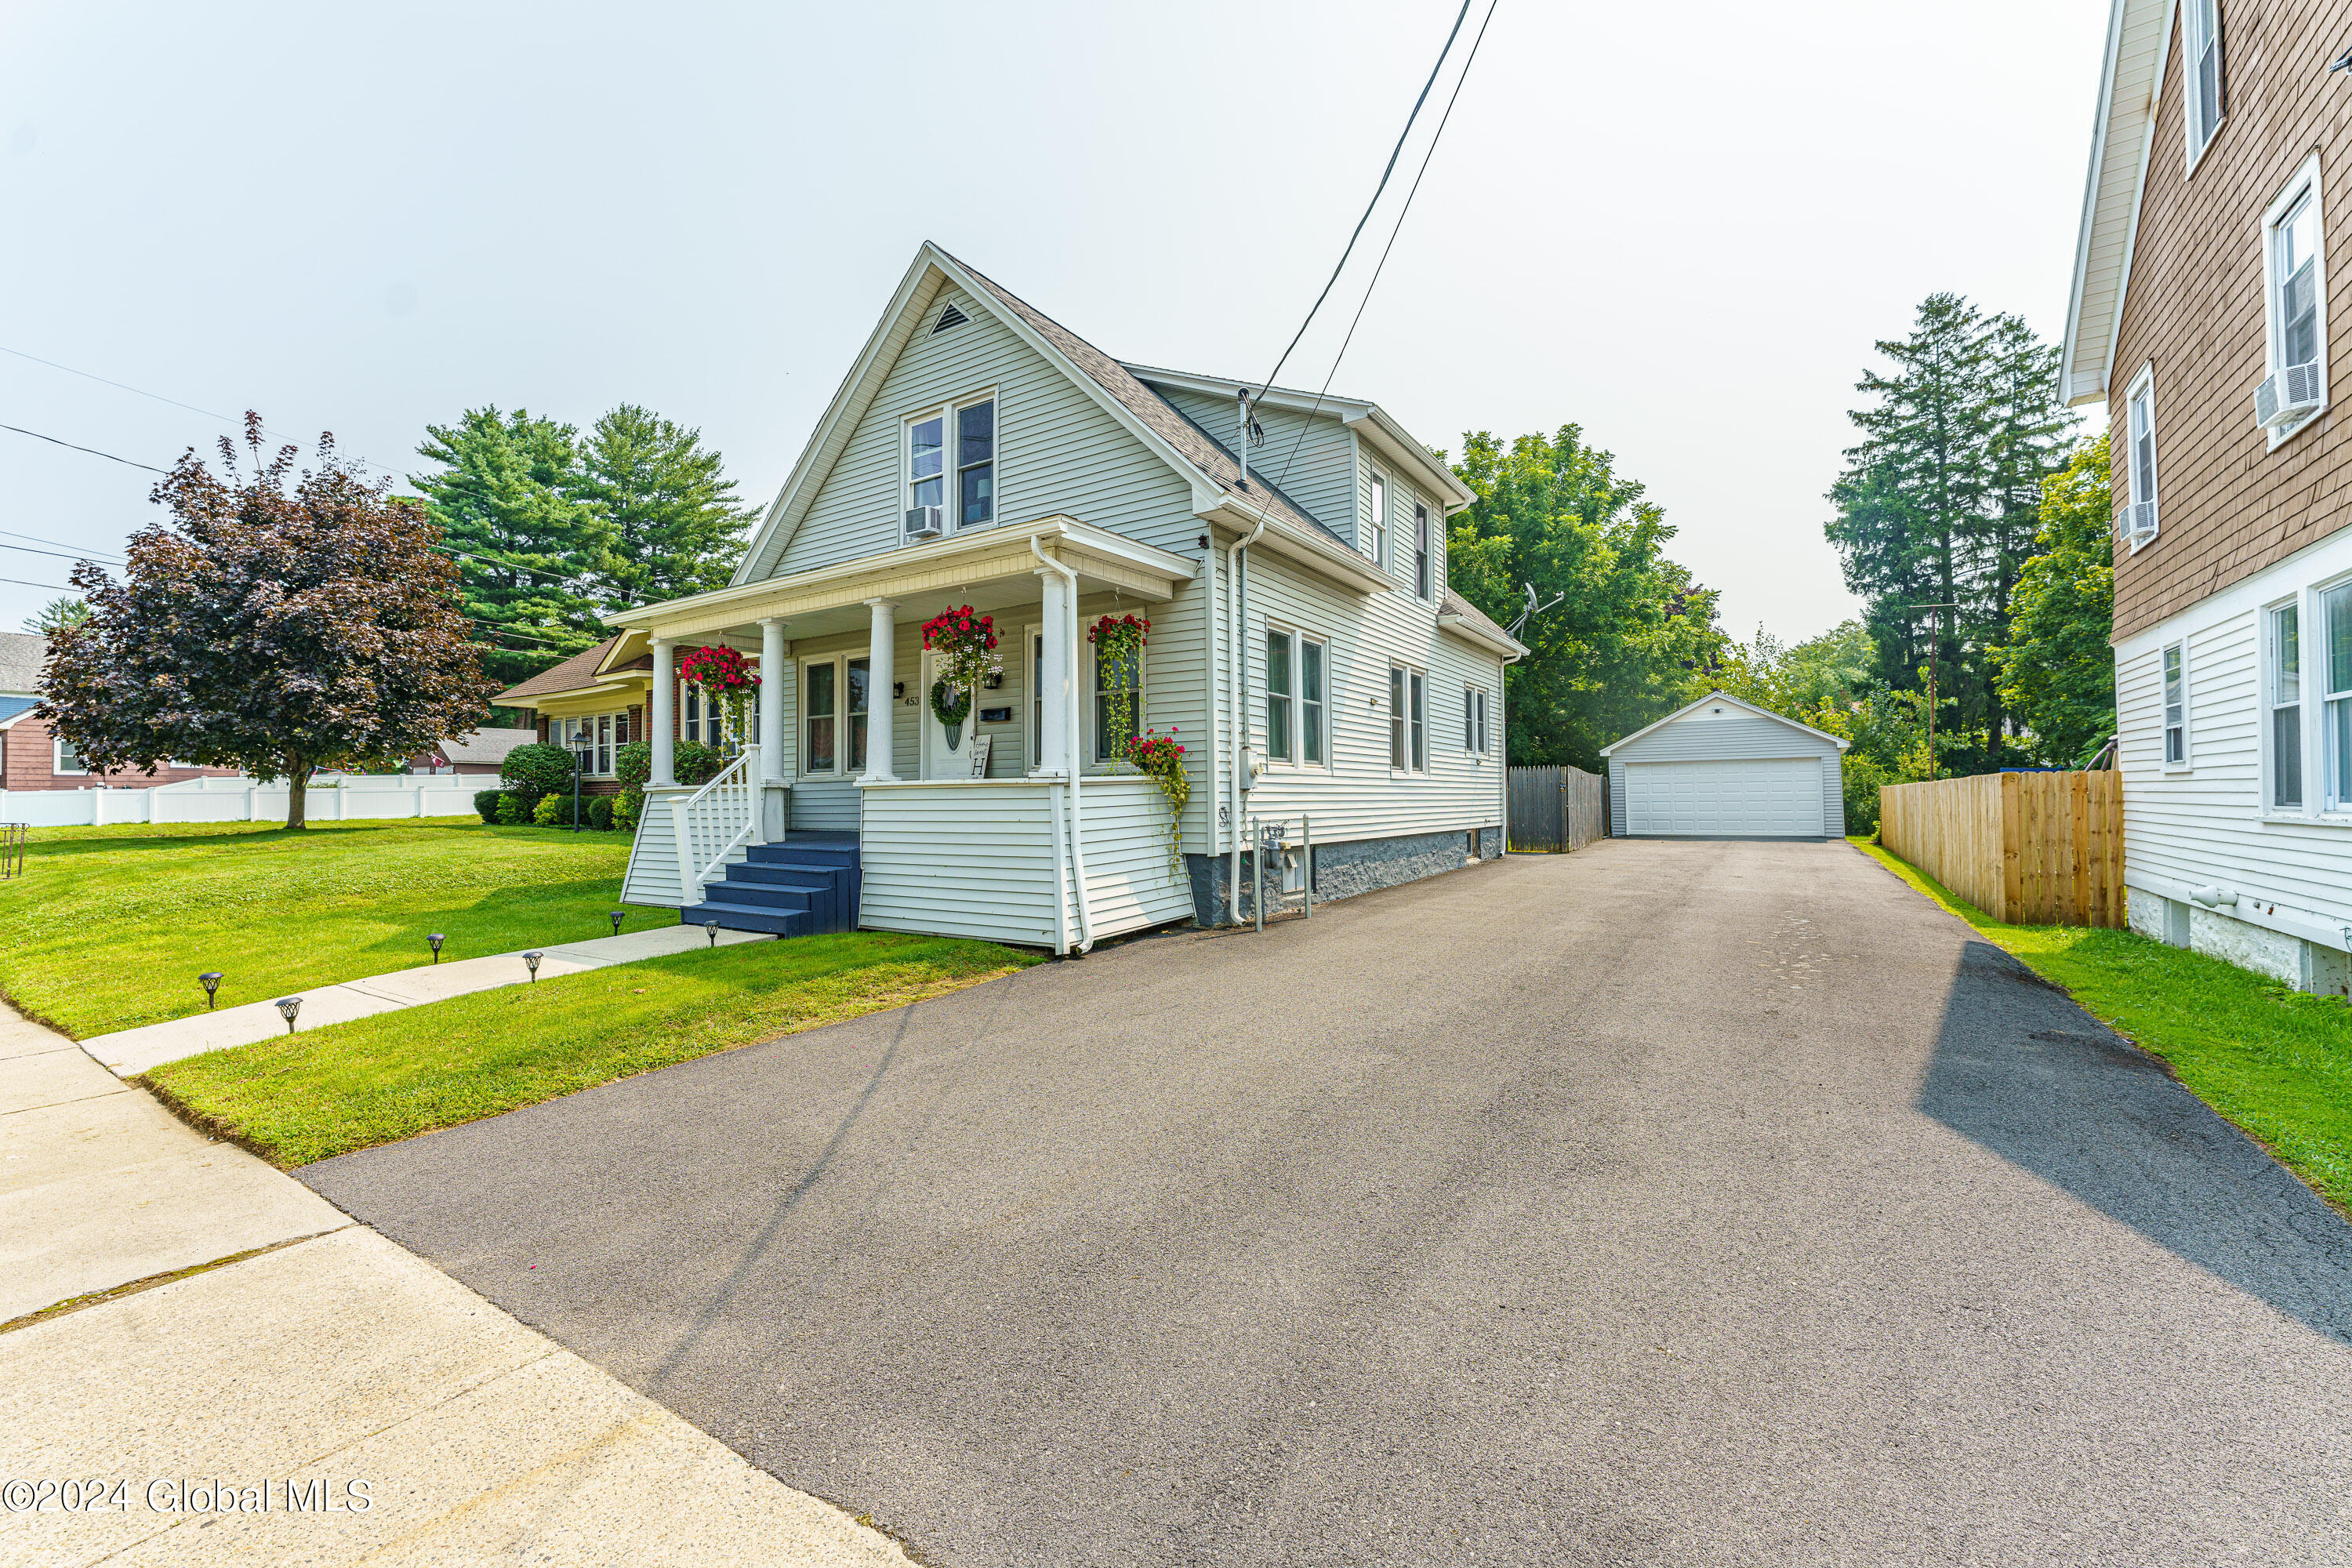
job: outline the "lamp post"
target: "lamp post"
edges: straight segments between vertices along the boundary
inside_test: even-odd
[[[215,1007],[217,990],[224,977],[222,972],[205,972],[197,977],[207,996],[208,1012]]]
[[[529,973],[530,982],[535,984],[536,973],[543,955],[540,951],[528,951],[521,955]]]
[[[299,995],[278,999],[274,1005],[287,1023],[289,1036],[296,1032],[296,1019],[303,999]]]
[[[435,932],[427,934],[426,939],[432,950],[433,963],[437,965],[443,944],[446,940],[444,933]]]

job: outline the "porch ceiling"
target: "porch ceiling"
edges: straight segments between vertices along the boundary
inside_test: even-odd
[[[1041,597],[1031,541],[1078,574],[1083,592],[1112,592],[1146,602],[1169,600],[1195,572],[1192,561],[1062,516],[1053,516],[1024,525],[984,530],[794,574],[736,585],[705,595],[617,612],[605,617],[607,624],[660,637],[758,637],[761,618],[782,617],[793,640],[861,629],[868,624],[867,598],[887,597],[899,602],[899,619],[926,618],[950,605],[965,603],[991,611],[1034,603]]]

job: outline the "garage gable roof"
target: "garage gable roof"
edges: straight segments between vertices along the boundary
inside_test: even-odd
[[[1727,703],[1750,714],[1769,720],[1818,739],[1832,742],[1841,752],[1849,748],[1848,741],[1717,689],[1706,696],[1601,749],[1600,754],[1604,757],[1713,703]]]

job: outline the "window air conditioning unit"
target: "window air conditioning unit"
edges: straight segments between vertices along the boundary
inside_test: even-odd
[[[903,520],[903,537],[906,543],[914,543],[940,538],[943,535],[944,509],[939,506],[923,506],[907,509]]]
[[[2126,506],[2120,519],[2122,538],[2126,544],[2137,545],[2155,536],[2158,531],[2158,502],[2145,501]]]
[[[2320,366],[2315,363],[2286,366],[2264,381],[2257,392],[2256,404],[2258,425],[2267,430],[2299,422],[2323,402]]]

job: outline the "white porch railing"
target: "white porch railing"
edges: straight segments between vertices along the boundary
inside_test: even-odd
[[[682,904],[702,902],[706,879],[721,874],[733,852],[754,840],[759,826],[758,789],[750,771],[755,756],[748,752],[736,758],[695,794],[673,804],[672,821],[682,882]]]

